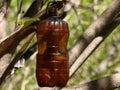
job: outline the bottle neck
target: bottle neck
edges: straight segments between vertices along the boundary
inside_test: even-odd
[[[58,17],[58,12],[57,8],[53,7],[49,7],[49,8],[47,12],[48,18],[51,17]]]

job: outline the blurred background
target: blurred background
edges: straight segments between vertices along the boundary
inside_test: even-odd
[[[70,87],[81,84],[82,83],[93,80],[118,72],[120,72],[120,30],[119,32],[120,27],[120,25],[117,29],[112,32],[112,33],[100,46],[88,59],[82,66],[74,75],[69,81],[66,87]],[[68,50],[78,38],[94,20],[98,18],[98,17],[110,4],[113,0],[69,0],[69,2],[66,6],[65,10],[67,11],[67,16],[63,19],[68,22],[70,30],[70,36],[68,44]],[[1,87],[1,89],[0,90],[37,90],[38,86],[36,80],[35,74],[36,60],[36,53],[35,53],[26,61],[23,67],[16,71],[14,75],[11,76],[11,78],[7,79]],[[17,2],[20,0],[12,0],[12,3],[11,1],[10,6],[6,16],[2,22],[0,22],[0,29],[1,27],[4,28],[0,30],[0,39],[1,39],[13,32],[16,25],[15,23],[18,19],[19,20],[17,16],[18,7],[17,7],[19,3]],[[22,8],[21,11],[20,15],[23,15],[27,9],[28,9],[31,4],[33,0],[23,0]],[[36,37],[34,37],[30,46],[29,47],[36,41]],[[19,45],[17,48],[19,51],[19,49],[24,41],[24,39]],[[120,89],[116,89],[116,90],[120,90]],[[47,5],[43,6],[46,7],[46,6]]]

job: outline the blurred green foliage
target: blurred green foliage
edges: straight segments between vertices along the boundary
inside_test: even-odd
[[[118,72],[120,72],[120,59],[119,61],[120,55],[120,33],[119,31],[120,27],[118,27],[100,46],[88,59],[69,81],[67,86],[70,87],[87,81],[94,80],[98,78],[102,77]],[[72,2],[75,7],[75,11],[69,4],[69,7],[67,7],[68,11],[67,15],[64,20],[68,22],[70,30],[70,36],[68,46],[69,49],[77,39],[94,20],[107,8],[112,1],[113,0],[76,0],[77,4],[73,2]],[[3,86],[2,85],[1,90],[35,90],[38,86],[36,82],[35,73],[36,60],[36,56],[34,53],[34,55],[30,57],[30,59],[26,62],[25,67],[18,70],[17,71],[11,78],[7,80]],[[8,34],[10,33],[15,22],[15,19],[13,19],[15,16],[17,12],[16,6],[17,0],[12,0],[11,5],[9,9],[9,14],[7,18],[8,22]],[[25,12],[33,0],[23,0],[22,12]],[[104,65],[103,66],[103,67],[100,66]],[[16,18],[17,20],[17,15]]]

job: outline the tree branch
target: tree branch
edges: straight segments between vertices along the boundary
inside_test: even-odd
[[[77,59],[74,64],[70,67],[70,75],[68,76],[72,77],[72,76],[78,69],[86,60],[94,51],[106,38],[108,35],[109,37],[109,35],[120,23],[120,17],[118,18],[117,19],[112,21],[110,24],[106,25],[106,26],[100,34],[96,37],[95,36],[95,40],[94,38],[93,40],[86,48]]]
[[[35,31],[36,30],[36,26],[35,28],[33,24],[32,26],[32,23],[27,23],[27,24],[19,28],[17,31],[15,30],[16,31],[7,37],[1,40],[0,41],[0,58],[7,53],[11,52],[14,48],[16,48],[20,41],[31,33]],[[43,2],[42,1],[45,1],[43,0],[41,0],[41,1],[41,5],[40,3],[41,7],[44,6],[42,4]],[[40,16],[44,14],[42,13],[41,13],[36,17],[42,17]],[[12,48],[9,48],[10,47]]]
[[[101,14],[99,18],[92,23],[83,34],[83,35],[79,37],[79,38],[73,46],[69,51],[70,59],[70,66],[71,66],[82,52],[93,39],[98,35],[99,35],[100,32],[104,30],[103,29],[108,23],[112,22],[112,20],[117,16],[115,15],[119,14],[120,10],[120,1],[118,0],[114,0],[110,6]]]
[[[1,5],[0,3],[0,22],[2,20],[7,12],[7,10],[10,4],[11,0],[2,0],[1,2],[0,0]]]
[[[70,88],[64,88],[61,90],[114,90],[115,88],[119,88],[120,86],[120,73],[116,73],[118,74],[113,74],[113,75],[98,79],[98,80],[91,81],[80,85],[76,87]]]
[[[13,59],[3,74],[0,79],[0,86],[3,82],[3,80],[4,82],[7,76],[8,78],[8,75],[11,75],[11,72],[15,65],[17,63],[21,56],[22,55],[29,44],[35,33],[32,34],[28,37],[26,41],[28,42],[25,42],[23,46],[21,48],[17,54]]]
[[[16,31],[9,36],[5,38],[0,41],[0,57],[1,57],[5,54],[10,52],[18,45],[20,41],[31,33],[35,31],[35,28],[32,26],[30,27],[29,28]]]
[[[25,14],[24,17],[32,17],[38,13],[39,11],[39,9],[40,11],[42,7],[46,1],[47,0],[34,0],[33,2]]]

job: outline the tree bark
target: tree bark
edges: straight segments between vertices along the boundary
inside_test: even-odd
[[[97,20],[94,21],[85,31],[82,36],[79,37],[79,38],[73,46],[74,47],[70,48],[69,52],[70,58],[70,66],[73,64],[78,57],[88,45],[95,37],[99,35],[102,30],[103,32],[103,27],[104,29],[106,25],[113,21],[117,14],[118,15],[120,12],[120,0],[114,0],[110,6],[99,16]]]
[[[115,88],[119,88],[120,86],[120,73],[116,73],[118,74],[113,74],[113,75],[98,79],[98,80],[91,81],[77,86],[75,87],[69,88],[69,87],[61,89],[64,90],[114,90]]]
[[[6,14],[7,12],[7,10],[10,4],[11,0],[1,0],[0,3],[0,21],[2,21],[2,20]]]
[[[20,68],[19,66],[18,67],[17,66],[15,67],[15,65],[18,61],[20,59],[21,55],[22,55],[27,47],[31,41],[31,40],[35,34],[35,33],[30,34],[29,37],[27,38],[27,40],[26,40],[27,42],[24,43],[24,44],[19,51],[17,54],[13,59],[10,64],[8,65],[7,69],[5,71],[1,77],[0,79],[0,86],[5,81],[6,77],[10,76],[12,74],[12,70],[13,70],[13,72],[15,72],[15,68]],[[15,67],[15,68],[14,67]]]
[[[94,51],[106,38],[106,37],[110,35],[110,34],[120,23],[120,17],[118,18],[117,19],[112,21],[110,24],[106,25],[102,32],[96,37],[95,36],[95,40],[94,38],[92,42],[91,40],[91,42],[81,54],[77,59],[74,64],[70,67],[70,75],[68,76],[72,77],[72,76],[79,68],[87,59]]]
[[[16,31],[9,36],[5,38],[0,41],[0,57],[1,57],[7,53],[11,52],[19,43],[20,41],[31,33],[35,31],[34,27],[28,27],[30,28]]]

